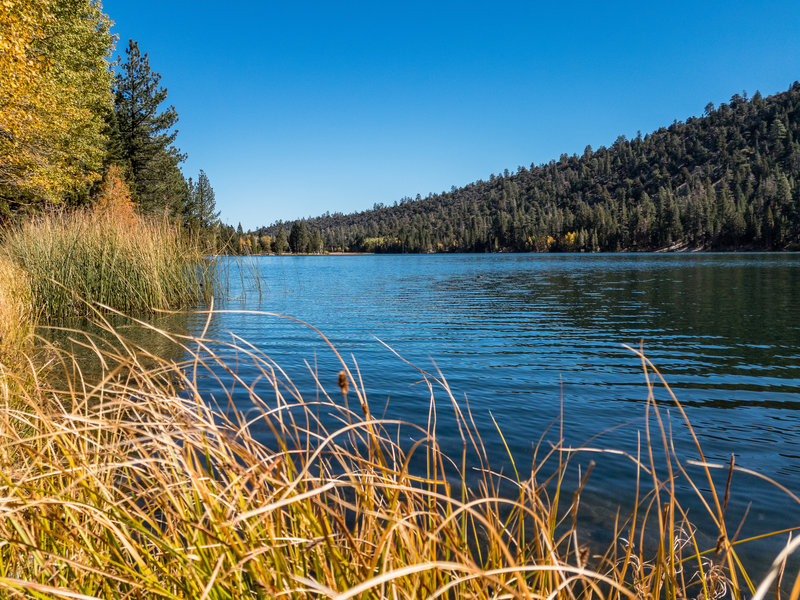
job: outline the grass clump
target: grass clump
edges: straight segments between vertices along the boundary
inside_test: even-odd
[[[198,247],[186,238],[179,227],[169,222],[145,218],[123,209],[109,210],[101,206],[94,209],[46,214],[7,232],[2,247],[2,253],[16,268],[26,273],[29,280],[31,303],[43,318],[48,319],[92,314],[92,306],[102,305],[130,313],[189,306],[212,293],[214,287],[213,264],[205,260]]]
[[[661,427],[632,464],[640,475],[633,515],[618,518],[614,529],[619,540],[606,549],[591,548],[577,525],[583,483],[567,491],[566,481],[574,452],[557,439],[552,447],[536,449],[530,472],[516,471],[512,478],[493,472],[471,415],[457,404],[442,378],[423,373],[432,393],[429,422],[413,424],[374,418],[357,372],[341,360],[341,376],[331,373],[319,382],[319,397],[306,400],[272,361],[247,344],[231,345],[230,351],[258,368],[260,382],[242,380],[215,340],[160,334],[186,352],[187,360],[179,364],[145,354],[110,329],[115,345],[86,338],[85,345],[100,353],[102,371],[90,379],[70,355],[61,353],[59,385],[42,383],[0,413],[0,588],[7,597],[210,599],[269,598],[372,598],[667,599],[745,597],[755,589],[736,553],[737,540],[726,529],[721,497],[706,465],[707,480],[694,487],[714,520],[717,548],[703,548],[676,495],[676,481],[688,475]],[[437,439],[435,390],[443,392],[458,421],[464,446],[461,456],[448,457],[441,449]],[[217,401],[202,396],[203,381],[221,371],[249,392],[253,409],[241,413],[224,393]],[[657,449],[670,458],[666,478],[657,475],[653,457]],[[466,486],[469,457],[479,462],[480,484]],[[659,411],[650,392],[647,410]],[[787,600],[798,600],[798,582]]]

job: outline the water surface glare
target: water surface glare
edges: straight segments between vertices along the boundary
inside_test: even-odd
[[[797,493],[800,487],[800,254],[583,254],[579,255],[405,255],[258,257],[240,263],[223,258],[230,271],[231,297],[221,308],[268,311],[297,317],[321,329],[345,357],[355,356],[374,411],[425,424],[431,397],[418,372],[396,357],[381,341],[414,365],[432,372],[441,370],[459,402],[466,397],[500,467],[509,464],[492,422],[494,417],[516,459],[530,462],[532,447],[558,415],[562,396],[567,443],[577,446],[596,436],[590,445],[636,451],[637,439],[644,435],[646,388],[640,360],[622,345],[642,346],[677,394],[699,435],[708,460],[727,462],[734,453],[737,464],[770,476]],[[213,316],[209,336],[224,339],[228,330],[250,342],[281,365],[305,394],[317,393],[306,363],[315,368],[327,389],[334,390],[339,363],[314,332],[292,321],[262,315],[227,313]],[[728,515],[734,524],[752,503],[742,535],[800,524],[800,507],[756,478],[736,474]],[[627,460],[604,455],[587,457],[598,462],[587,493],[597,497],[595,507],[611,506],[633,488],[635,472]],[[675,447],[684,461],[698,458],[686,429],[671,410]],[[610,514],[589,507],[589,530],[601,535]],[[443,418],[439,434],[460,453],[460,439]],[[233,399],[244,409],[251,400],[244,391]],[[657,390],[656,398],[668,409],[668,395]],[[252,280],[255,272],[262,282],[260,297]],[[242,365],[238,375],[248,378],[247,365]],[[770,549],[786,541],[765,542]]]

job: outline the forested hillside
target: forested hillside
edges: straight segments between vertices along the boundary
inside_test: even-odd
[[[259,230],[249,239],[250,246],[282,252],[291,247],[292,251],[319,250],[320,240],[326,250],[405,252],[488,251],[595,251],[650,250],[670,248],[778,250],[800,248],[800,83],[795,82],[788,91],[764,98],[757,92],[751,99],[737,95],[717,108],[709,103],[702,118],[690,118],[631,141],[621,135],[610,148],[586,149],[582,155],[563,156],[546,164],[524,167],[444,193],[416,199],[404,198],[397,204],[353,214],[330,214],[293,223],[277,223]]]

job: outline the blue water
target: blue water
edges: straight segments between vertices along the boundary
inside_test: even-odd
[[[522,470],[530,466],[533,445],[541,438],[552,442],[559,428],[548,429],[563,410],[566,445],[619,449],[636,455],[638,439],[644,439],[647,389],[640,359],[622,345],[643,346],[646,356],[660,369],[685,408],[709,461],[727,463],[733,454],[738,465],[774,479],[797,493],[800,489],[800,254],[624,254],[616,255],[444,255],[261,257],[228,263],[231,296],[218,309],[278,312],[308,322],[325,334],[351,366],[357,362],[374,413],[426,424],[432,395],[419,372],[394,354],[435,375],[440,370],[461,405],[468,401],[497,469],[509,472],[510,463],[493,418]],[[311,369],[331,392],[341,365],[316,332],[296,322],[274,316],[234,313],[214,314],[208,336],[228,340],[232,331],[278,362],[306,396],[318,393]],[[800,507],[783,493],[753,476],[736,473],[726,515],[733,531],[746,514],[740,537],[800,525]],[[597,463],[587,486],[586,532],[601,539],[609,530],[615,506],[632,496],[636,473],[628,459],[608,454],[585,454],[575,460],[584,469],[591,459]],[[663,388],[655,391],[681,463],[699,458],[688,431]],[[440,442],[460,453],[461,441],[451,421],[448,395],[436,389]],[[679,484],[692,517],[702,524],[707,520],[689,485]],[[742,552],[765,556],[785,542],[785,535]],[[233,401],[244,410],[251,399],[240,387]],[[244,379],[257,377],[243,362],[238,373]],[[689,465],[686,470],[702,484],[702,470]],[[187,327],[198,332],[202,319],[198,315]],[[726,472],[718,471],[717,482],[724,487]]]

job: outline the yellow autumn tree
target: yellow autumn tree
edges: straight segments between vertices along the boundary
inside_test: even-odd
[[[571,231],[564,234],[561,239],[561,246],[563,250],[569,251],[573,251],[577,249],[577,232]]]
[[[103,13],[100,2],[92,0],[0,0],[0,200],[6,209],[13,203],[37,204],[62,201],[68,195],[85,192],[86,187],[98,179],[107,142],[104,118],[112,106],[111,83],[112,79],[108,61],[113,45],[108,17]]]

